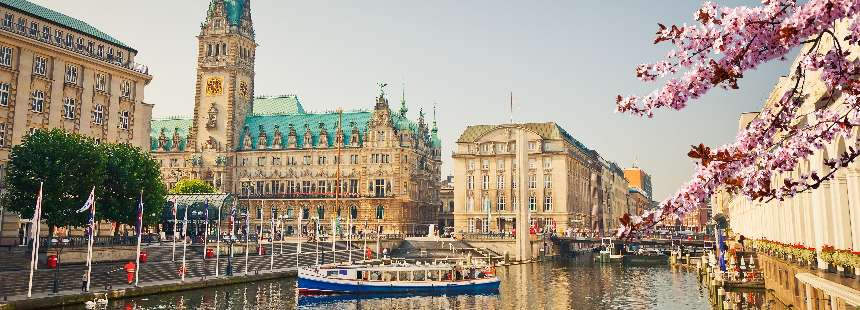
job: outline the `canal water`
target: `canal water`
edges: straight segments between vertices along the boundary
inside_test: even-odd
[[[107,309],[347,309],[603,309],[710,309],[707,293],[698,284],[696,274],[663,266],[655,267],[631,267],[598,265],[584,260],[556,261],[496,268],[502,281],[499,294],[486,295],[432,296],[401,295],[397,296],[366,296],[360,299],[345,297],[315,297],[295,296],[295,279],[287,279],[268,281],[122,300],[111,300]]]

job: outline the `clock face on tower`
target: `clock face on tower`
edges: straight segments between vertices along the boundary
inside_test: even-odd
[[[206,95],[209,96],[217,96],[222,94],[223,92],[222,83],[223,85],[223,79],[219,77],[209,77],[211,78],[207,79],[206,86]]]
[[[247,98],[248,96],[249,91],[248,86],[246,83],[247,82],[242,81],[241,83],[240,81],[240,94],[243,98]]]

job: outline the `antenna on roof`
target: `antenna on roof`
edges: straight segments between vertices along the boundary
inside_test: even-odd
[[[509,120],[510,123],[513,124],[513,99],[512,90],[510,93],[510,97]]]
[[[638,168],[638,155],[634,154],[633,167],[634,168]]]

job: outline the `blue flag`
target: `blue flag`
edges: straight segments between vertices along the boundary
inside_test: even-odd
[[[137,209],[136,231],[139,236],[142,232],[142,228],[143,224],[142,225],[143,217],[143,208],[142,193],[140,199]]]

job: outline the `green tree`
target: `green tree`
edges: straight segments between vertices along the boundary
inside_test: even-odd
[[[101,185],[105,182],[105,156],[93,139],[57,129],[51,130],[38,130],[29,136],[20,144],[13,147],[11,151],[6,181],[6,192],[2,198],[8,209],[18,213],[24,218],[32,218],[37,194],[39,190],[40,182],[44,182],[43,189],[42,217],[49,226],[49,234],[53,236],[53,227],[70,225],[77,226],[84,225],[88,217],[87,213],[74,213],[85,203],[94,185],[98,197]]]
[[[163,185],[158,162],[154,160],[150,154],[136,147],[125,144],[104,144],[100,148],[105,156],[105,182],[101,187],[104,193],[98,196],[99,212],[107,219],[122,224],[135,225],[137,221],[137,208],[142,192],[144,207],[144,225],[149,225],[159,222],[165,201],[166,189]]]
[[[184,179],[177,182],[176,184],[170,191],[171,194],[189,194],[212,193],[216,193],[218,192],[213,186],[206,182],[198,179]]]

